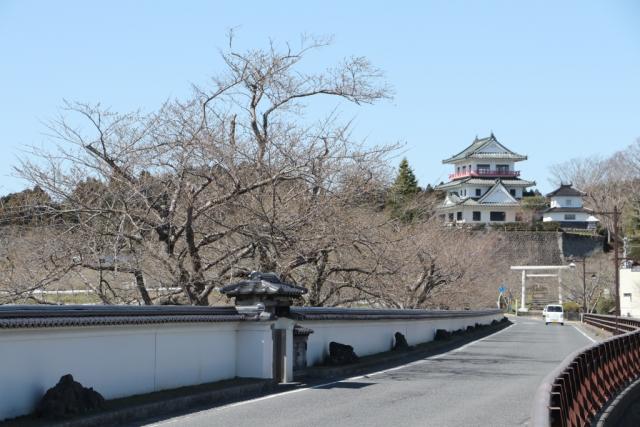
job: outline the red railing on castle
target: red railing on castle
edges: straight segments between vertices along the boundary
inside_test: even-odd
[[[604,315],[584,314],[583,321],[592,325],[612,332],[616,335],[604,341],[578,351],[567,357],[559,367],[546,378],[536,393],[532,415],[534,427],[579,426],[589,426],[597,414],[621,391],[634,381],[640,377],[640,320]]]
[[[450,180],[463,178],[470,177],[490,177],[515,178],[520,176],[520,171],[506,170],[499,170],[481,169],[476,170],[467,170],[455,173],[449,175]]]

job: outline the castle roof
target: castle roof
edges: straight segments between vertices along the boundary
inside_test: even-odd
[[[439,190],[444,190],[453,188],[457,188],[465,184],[472,185],[485,185],[493,186],[495,183],[495,178],[491,177],[483,178],[470,177],[452,181],[436,186],[434,189]],[[505,186],[512,187],[528,187],[536,185],[536,181],[531,181],[520,179],[502,179],[501,181]]]
[[[494,186],[489,189],[478,201],[479,204],[493,204],[508,205],[512,204],[517,206],[519,203],[510,193],[506,188],[500,179],[497,179]]]
[[[448,208],[456,206],[488,206],[503,207],[518,206],[519,202],[511,195],[509,191],[504,185],[502,179],[496,179],[493,186],[480,198],[477,200],[470,198],[461,198],[455,195],[447,195],[441,208]]]
[[[561,184],[560,187],[550,193],[547,194],[546,197],[560,197],[564,196],[569,197],[573,196],[576,197],[582,197],[587,194],[572,187],[572,184]]]
[[[476,137],[472,144],[457,154],[449,158],[442,161],[444,164],[449,163],[453,163],[461,160],[472,159],[504,159],[518,161],[527,159],[527,156],[515,153],[504,146],[496,139],[493,133],[488,137],[479,139]]]

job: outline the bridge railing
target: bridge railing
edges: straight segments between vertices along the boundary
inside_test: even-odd
[[[591,425],[594,418],[615,396],[632,382],[640,377],[640,320],[613,316],[584,314],[583,322],[612,332],[616,335],[604,341],[575,352],[568,356],[559,367],[546,377],[536,393],[532,416],[534,427],[567,427]]]

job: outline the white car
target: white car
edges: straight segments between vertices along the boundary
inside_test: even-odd
[[[550,323],[559,323],[564,326],[564,319],[563,306],[558,304],[551,304],[544,307],[543,313],[543,317],[547,326]]]

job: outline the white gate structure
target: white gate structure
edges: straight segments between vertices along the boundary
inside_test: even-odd
[[[511,266],[509,269],[522,272],[521,285],[521,302],[518,311],[523,312],[529,311],[528,310],[525,305],[526,295],[526,278],[545,277],[558,277],[558,303],[563,304],[562,293],[562,280],[561,271],[571,268],[563,265],[559,266]],[[532,271],[535,273],[528,273],[528,271]],[[554,272],[556,273],[549,273]]]

